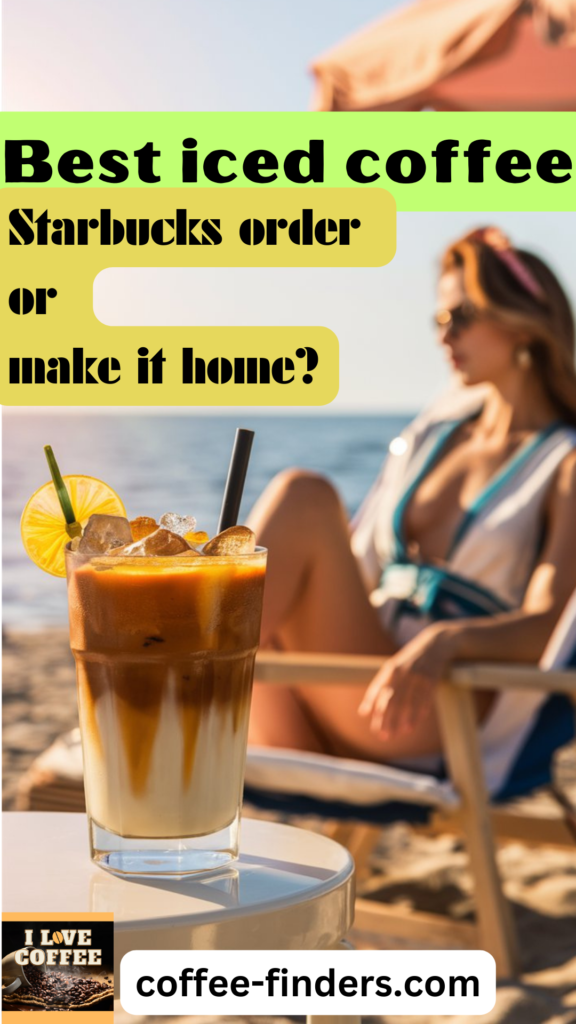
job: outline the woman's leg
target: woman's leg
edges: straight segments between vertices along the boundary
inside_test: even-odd
[[[261,646],[285,648],[283,633],[298,634],[299,650],[375,654],[391,654],[395,646],[383,630],[375,610],[371,605],[350,545],[350,535],[345,511],[337,493],[328,480],[318,474],[297,470],[288,470],[275,477],[251,512],[248,522],[256,534],[258,543],[269,550],[261,638]]]
[[[289,650],[334,653],[389,655],[394,652],[394,643],[381,626],[375,609],[371,606],[352,551],[345,512],[334,488],[321,476],[300,471],[288,471],[275,478],[256,505],[249,520],[259,542],[269,550],[261,646]],[[384,761],[440,751],[439,731],[433,714],[409,734],[384,741],[370,731],[368,723],[356,714],[363,692],[359,687],[338,685],[285,687],[256,683],[252,710],[250,743],[310,750]]]
[[[380,654],[384,656],[393,652],[392,641],[384,632],[370,603],[351,549],[346,515],[336,491],[322,476],[302,471],[285,471],[273,480],[252,511],[249,522],[259,542],[269,550],[261,640],[261,646],[304,651]],[[331,750],[331,726],[311,709],[304,689],[255,683],[249,741],[256,744],[322,751]],[[356,707],[362,692],[355,691]]]

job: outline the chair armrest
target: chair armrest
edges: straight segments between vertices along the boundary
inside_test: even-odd
[[[255,675],[256,681],[286,685],[304,684],[309,685],[336,684],[366,686],[385,662],[385,658],[373,656],[262,651],[257,655]],[[505,690],[515,688],[565,693],[576,698],[576,671],[562,670],[544,671],[533,665],[484,663],[459,663],[451,671],[450,682],[460,688],[479,690]]]
[[[576,670],[542,670],[536,665],[486,663],[460,663],[455,665],[450,676],[450,682],[456,686],[476,690],[503,690],[515,689],[534,690],[552,693],[561,693],[576,698]]]
[[[372,656],[313,653],[275,652],[265,650],[257,654],[254,681],[286,685],[304,684],[309,685],[335,684],[367,686],[374,676],[385,662],[385,658]]]

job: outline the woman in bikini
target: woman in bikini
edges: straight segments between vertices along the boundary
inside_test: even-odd
[[[576,374],[574,368],[574,324],[567,298],[553,272],[534,254],[515,250],[495,227],[469,233],[449,248],[442,259],[436,318],[439,339],[459,384],[439,405],[417,420],[397,443],[355,521],[350,526],[337,493],[323,476],[291,469],[275,478],[255,505],[250,522],[259,542],[270,550],[261,646],[293,651],[383,655],[387,659],[363,696],[355,686],[289,687],[255,685],[250,739],[253,744],[301,749],[377,761],[420,764],[441,753],[441,741],[434,708],[434,686],[457,660],[538,663],[553,628],[576,585]],[[517,694],[509,705],[510,729],[517,732],[534,707]],[[493,693],[477,695],[477,716],[480,727],[497,718]]]

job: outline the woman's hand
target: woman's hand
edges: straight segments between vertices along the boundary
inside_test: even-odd
[[[412,730],[421,717],[429,714],[433,706],[435,684],[443,679],[456,655],[457,628],[455,624],[439,623],[427,627],[387,661],[371,682],[359,707],[359,714],[364,717],[371,716],[371,730],[380,733],[384,739]]]

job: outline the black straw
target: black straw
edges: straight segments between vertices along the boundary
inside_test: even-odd
[[[218,533],[237,524],[243,492],[254,435],[254,431],[238,428],[236,434],[223,499],[218,528]]]

